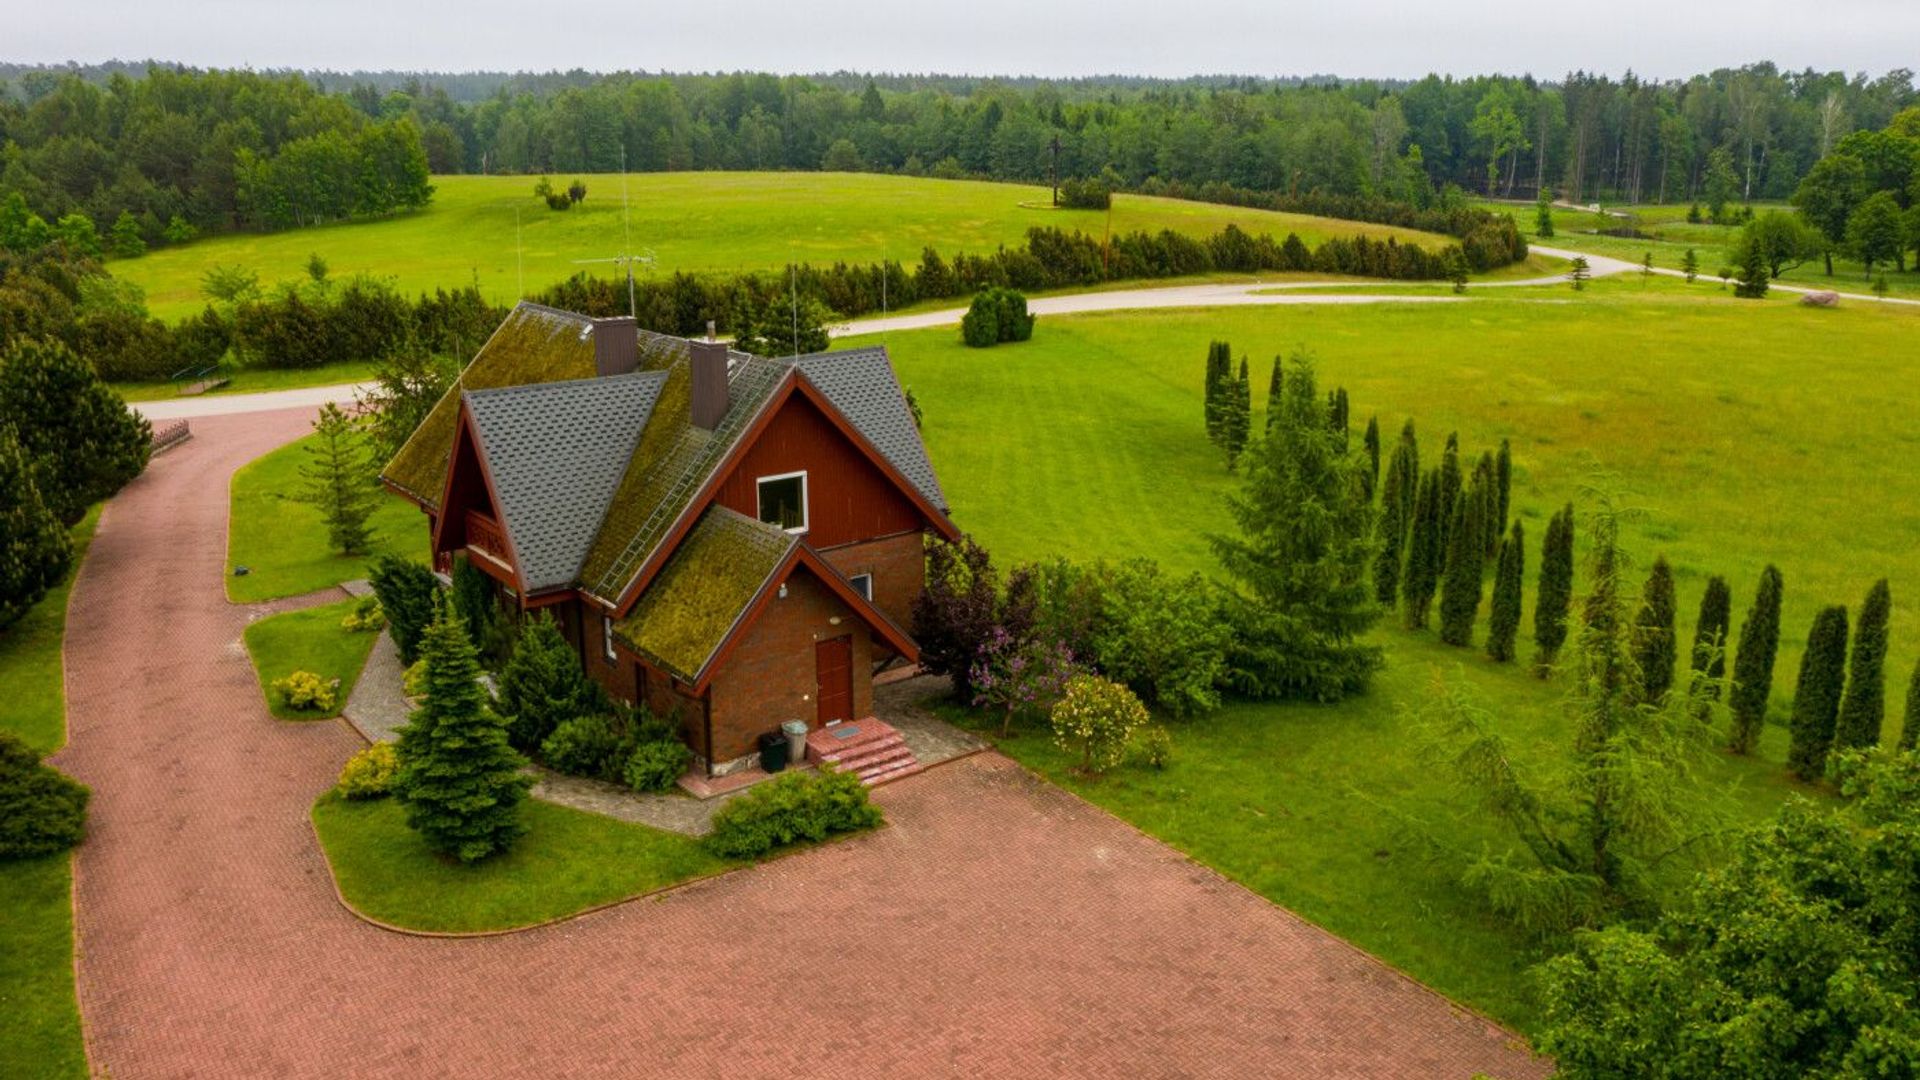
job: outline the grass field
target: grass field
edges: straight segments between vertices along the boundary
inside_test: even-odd
[[[27,1078],[75,1078],[88,1074],[73,979],[70,856],[64,854],[0,864],[0,997],[0,1076]],[[43,751],[55,751],[66,743],[62,645],[71,575],[0,637],[0,727]],[[76,572],[98,522],[97,507],[73,531]]]
[[[376,365],[359,361],[346,361],[313,368],[290,369],[244,368],[223,370],[222,374],[229,378],[228,384],[206,392],[208,396],[257,392],[361,382],[373,377]],[[112,384],[114,391],[128,402],[144,402],[178,398],[179,383],[163,382],[125,382]]]
[[[304,484],[299,471],[310,457],[305,451],[312,435],[275,450],[236,471],[231,486],[226,586],[228,598],[237,603],[256,602],[307,593],[365,576],[372,557],[342,556],[328,546],[327,530],[319,507],[295,499]],[[411,503],[381,492],[372,520],[374,554],[395,553],[426,562],[428,538],[425,518]],[[249,568],[248,575],[235,577],[234,568],[243,565]]]
[[[379,633],[343,629],[341,622],[359,601],[349,600],[271,616],[246,626],[243,638],[270,712],[281,719],[300,720],[321,719],[338,715],[353,690]],[[271,683],[296,671],[312,672],[325,680],[339,679],[335,706],[328,710],[297,710],[287,705],[284,694],[273,690]]]
[[[530,799],[523,804],[522,816],[530,828],[509,853],[466,867],[434,856],[406,825],[403,809],[392,799],[351,802],[329,793],[315,804],[312,817],[339,887],[352,907],[371,918],[410,929],[445,932],[500,930],[535,924],[719,872],[733,865],[711,855],[692,838]]]
[[[619,276],[607,263],[580,265],[579,260],[606,259],[629,247],[654,253],[654,273],[760,270],[796,262],[915,261],[930,244],[948,256],[1021,243],[1030,226],[1053,225],[1099,235],[1108,227],[1107,213],[1050,208],[1046,187],[863,174],[780,173],[643,173],[628,177],[632,240],[623,239],[619,175],[586,175],[589,197],[570,211],[553,212],[532,195],[535,176],[442,176],[428,210],[391,219],[275,233],[222,235],[110,263],[111,273],[144,288],[153,315],[172,320],[202,308],[201,277],[213,265],[240,265],[258,272],[263,286],[301,278],[310,254],[322,255],[336,278],[363,272],[392,278],[406,294],[475,283],[495,302],[506,303],[580,272]],[[1231,222],[1256,233],[1297,233],[1310,244],[1333,235],[1390,235],[1441,245],[1441,237],[1382,226],[1177,200],[1122,195],[1115,198],[1110,225],[1115,232],[1168,229],[1209,236]]]
[[[1888,669],[1894,713],[1920,644],[1919,475],[1904,466],[1919,441],[1904,392],[1915,363],[1900,346],[1920,325],[1920,312],[1859,306],[1833,311],[1734,300],[1711,284],[1645,283],[1634,277],[1571,289],[1481,290],[1460,304],[1249,308],[1043,318],[1030,344],[969,351],[944,330],[888,335],[886,341],[927,415],[926,436],[958,520],[1007,562],[1061,555],[1077,558],[1151,556],[1178,570],[1213,570],[1204,534],[1229,527],[1221,500],[1232,484],[1203,434],[1200,376],[1208,340],[1223,338],[1253,357],[1258,386],[1274,353],[1305,345],[1318,355],[1323,385],[1348,388],[1357,425],[1376,412],[1388,441],[1411,415],[1422,433],[1423,462],[1435,462],[1447,431],[1457,430],[1469,455],[1513,440],[1515,510],[1530,527],[1529,592],[1546,516],[1601,466],[1623,478],[1648,516],[1628,527],[1624,542],[1642,566],[1658,552],[1674,563],[1679,582],[1684,640],[1708,573],[1727,574],[1743,617],[1762,566],[1777,562],[1787,578],[1787,601],[1774,711],[1783,714],[1812,612],[1825,603],[1857,604],[1875,577],[1889,576],[1897,599]],[[1382,628],[1391,664],[1368,697],[1336,707],[1236,706],[1176,731],[1177,765],[1161,775],[1129,770],[1101,783],[1076,780],[1044,738],[1016,737],[1007,749],[1076,791],[1453,996],[1526,1028],[1538,1018],[1522,972],[1538,953],[1459,894],[1448,871],[1414,861],[1397,832],[1396,813],[1424,820],[1462,844],[1505,842],[1481,821],[1454,821],[1445,779],[1418,760],[1398,707],[1424,699],[1433,671],[1455,671],[1478,686],[1520,755],[1542,761],[1558,753],[1567,733],[1555,686],[1420,635]],[[1770,728],[1757,762],[1715,755],[1701,787],[1702,809],[1749,821],[1767,813],[1793,785],[1783,773],[1784,732]]]
[[[1639,262],[1650,251],[1658,268],[1681,269],[1686,250],[1695,249],[1702,277],[1712,278],[1732,262],[1730,250],[1739,232],[1739,227],[1686,222],[1687,204],[1660,204],[1604,206],[1607,211],[1628,214],[1629,218],[1604,218],[1590,211],[1554,209],[1555,237],[1537,238],[1534,206],[1484,202],[1485,207],[1513,215],[1527,241]],[[1859,262],[1836,254],[1833,277],[1826,276],[1824,260],[1815,259],[1781,274],[1780,284],[1869,294],[1872,282]],[[1900,274],[1890,265],[1876,267],[1876,274],[1885,274],[1889,296],[1920,296],[1920,266]],[[1632,227],[1647,235],[1644,239],[1599,234],[1600,228]],[[1793,210],[1790,206],[1756,204],[1756,214],[1774,210]]]

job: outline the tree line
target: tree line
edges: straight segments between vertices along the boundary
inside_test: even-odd
[[[1423,205],[1450,187],[1509,197],[1552,187],[1572,199],[1689,200],[1701,197],[1719,160],[1742,200],[1790,197],[1807,171],[1853,131],[1879,129],[1916,100],[1912,72],[1898,69],[1877,78],[1752,64],[1665,82],[1573,71],[1556,82],[1504,75],[1395,81],[1200,79],[981,80],[947,77],[802,77],[628,73],[489,80],[454,75],[393,78],[194,70],[154,63],[146,71],[26,69],[0,87],[0,193],[17,191],[48,221],[78,211],[104,226],[128,212],[150,243],[162,242],[175,216],[189,229],[270,228],[418,204],[426,173],[612,172],[717,169],[790,170],[838,169],[1038,182],[1049,178],[1056,137],[1062,177],[1110,177],[1120,189],[1227,187],[1259,192],[1378,198]],[[386,179],[368,185],[344,166],[356,157]]]

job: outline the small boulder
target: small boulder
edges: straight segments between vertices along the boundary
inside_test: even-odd
[[[1833,291],[1820,291],[1809,293],[1802,296],[1800,303],[1803,306],[1826,308],[1833,308],[1838,307],[1840,298],[1838,293]]]

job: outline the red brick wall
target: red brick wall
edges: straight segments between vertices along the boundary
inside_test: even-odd
[[[581,607],[580,623],[584,646],[583,663],[586,673],[606,691],[617,698],[631,703],[637,700],[635,666],[630,657],[617,655],[616,660],[609,662],[606,658],[602,616],[604,611],[599,605],[576,601]]]
[[[808,569],[799,567],[788,579],[788,597],[771,599],[725,661],[709,687],[714,745],[710,759],[720,764],[757,750],[756,737],[788,720],[804,719],[811,728],[817,724],[815,642],[842,635],[852,636],[853,718],[870,715],[872,706],[870,634],[864,623]]]
[[[873,602],[880,611],[910,634],[912,628],[911,605],[924,589],[925,562],[923,532],[915,531],[882,539],[843,546],[821,551],[823,558],[849,578],[864,573],[873,574]]]
[[[914,504],[808,399],[798,394],[788,399],[733,470],[723,480],[714,497],[717,502],[750,517],[758,516],[758,477],[807,471],[808,542],[820,549],[920,529],[924,521]]]

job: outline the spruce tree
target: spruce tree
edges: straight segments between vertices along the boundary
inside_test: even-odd
[[[1416,508],[1407,543],[1407,553],[1402,585],[1404,624],[1409,629],[1425,629],[1433,596],[1438,586],[1444,549],[1442,545],[1440,519],[1440,486],[1438,470],[1431,470],[1419,483]]]
[[[1836,723],[1835,746],[1842,749],[1874,747],[1880,743],[1884,719],[1885,675],[1884,670],[1890,609],[1890,594],[1887,579],[1881,579],[1871,589],[1863,605],[1855,630],[1845,693]]]
[[[1567,621],[1572,597],[1573,579],[1573,510],[1570,502],[1549,521],[1543,545],[1535,609],[1535,672],[1543,678],[1550,674],[1567,636]]]
[[[1731,750],[1741,754],[1749,753],[1755,746],[1762,728],[1771,691],[1779,637],[1779,624],[1784,584],[1779,570],[1770,565],[1763,570],[1754,604],[1743,621],[1733,668],[1733,684],[1729,692],[1729,704],[1732,717]]]
[[[527,761],[510,747],[504,725],[488,707],[473,646],[445,597],[435,597],[435,620],[425,633],[426,688],[422,702],[399,732],[394,792],[405,809],[408,825],[420,834],[430,849],[469,863],[506,850],[526,829],[518,810],[533,781],[521,772]]]
[[[1496,456],[1495,467],[1496,493],[1496,537],[1506,534],[1511,508],[1511,457],[1510,444],[1507,439],[1502,439]]]
[[[1920,660],[1917,660],[1910,678],[1903,717],[1902,731],[1897,744],[1898,749],[1903,752],[1910,752],[1920,748]]]
[[[1363,439],[1363,445],[1367,455],[1368,469],[1366,475],[1369,497],[1377,488],[1380,476],[1381,460],[1381,450],[1380,434],[1377,416],[1370,416]]]
[[[1509,662],[1515,658],[1515,642],[1520,624],[1523,598],[1524,558],[1524,527],[1517,519],[1500,550],[1491,604],[1487,653],[1495,662]]]
[[[1836,605],[1823,609],[1816,618],[1802,659],[1792,711],[1788,763],[1800,780],[1811,782],[1822,778],[1833,741],[1845,674],[1848,627],[1845,607]]]
[[[1484,558],[1472,508],[1476,501],[1471,492],[1456,501],[1446,558],[1440,602],[1440,638],[1445,643],[1462,647],[1471,645],[1475,620],[1479,605],[1484,572]]]
[[[526,751],[537,748],[561,721],[605,712],[610,707],[602,690],[583,673],[579,653],[565,640],[552,618],[543,611],[524,621],[510,658],[500,673],[497,710],[506,725],[510,744]]]
[[[0,422],[0,630],[15,623],[61,579],[71,562],[72,552],[68,533],[54,513],[42,501],[25,456],[10,425]]]
[[[1631,700],[1660,706],[1673,684],[1677,659],[1675,586],[1670,566],[1663,557],[1656,557],[1644,588],[1642,602],[1636,620],[1633,649],[1641,680]]]
[[[1384,608],[1393,608],[1397,603],[1408,528],[1404,508],[1407,504],[1401,490],[1414,482],[1410,470],[1411,452],[1404,443],[1397,447],[1388,468],[1381,496],[1377,528],[1378,550],[1375,557],[1373,572],[1376,601]]]
[[[305,483],[300,499],[319,508],[327,525],[331,547],[345,555],[367,554],[372,535],[368,522],[376,506],[375,470],[364,438],[357,425],[336,403],[325,404],[313,424],[314,442],[305,448],[310,460],[300,469]]]
[[[1383,661],[1379,647],[1359,641],[1381,615],[1368,586],[1375,531],[1372,507],[1362,496],[1355,474],[1360,467],[1324,427],[1310,360],[1302,356],[1292,360],[1280,417],[1270,434],[1255,442],[1245,458],[1243,487],[1228,500],[1238,535],[1210,537],[1215,554],[1235,585],[1225,606],[1233,632],[1228,661],[1235,689],[1255,697],[1295,697],[1326,701],[1363,689]]]
[[[1699,610],[1691,654],[1690,669],[1693,679],[1693,694],[1707,701],[1717,700],[1720,695],[1720,683],[1726,672],[1726,654],[1730,644],[1730,591],[1724,578],[1716,575],[1709,579]]]

